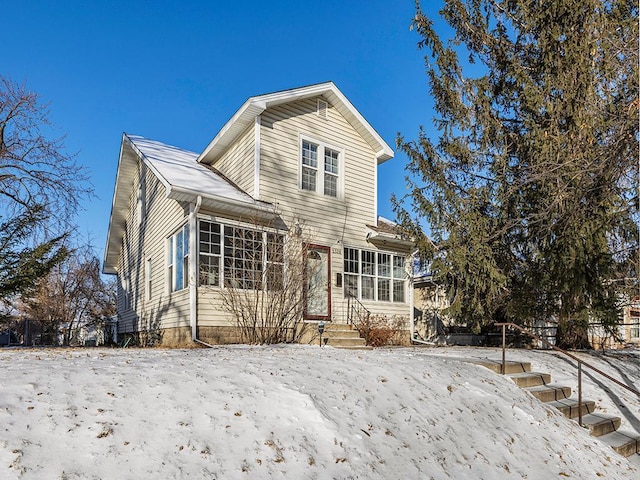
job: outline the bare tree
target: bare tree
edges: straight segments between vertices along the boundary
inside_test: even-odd
[[[0,75],[0,205],[11,214],[24,209],[29,209],[35,205],[41,205],[49,216],[65,222],[74,216],[80,206],[79,202],[85,195],[90,193],[85,169],[78,165],[73,156],[65,153],[64,137],[51,139],[44,136],[51,127],[47,105],[39,103],[37,93],[28,90],[24,84],[18,84]]]
[[[52,131],[47,106],[39,103],[37,94],[6,77],[0,76],[0,301],[11,304],[20,294],[27,294],[33,289],[36,282],[46,274],[68,254],[64,244],[73,228],[71,222],[80,205],[80,201],[90,193],[85,170],[76,163],[73,156],[65,153],[63,138],[47,138]]]
[[[80,327],[92,325],[100,327],[104,321],[115,313],[115,303],[114,284],[102,281],[99,261],[90,250],[75,252],[63,262],[59,264],[45,277],[41,279],[33,296],[23,300],[27,316],[42,323],[45,331],[51,331],[53,343],[57,344],[61,334],[63,345],[69,345],[74,341]]]

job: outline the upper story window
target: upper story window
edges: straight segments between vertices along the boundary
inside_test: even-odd
[[[320,142],[303,139],[301,141],[301,162],[300,187],[301,189],[315,192],[336,198],[341,196],[341,169],[342,153],[339,149],[330,147]]]

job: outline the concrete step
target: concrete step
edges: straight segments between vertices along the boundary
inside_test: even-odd
[[[336,347],[345,347],[362,346],[366,346],[365,340],[359,337],[340,337],[328,336],[330,337],[323,336],[323,340],[327,339],[326,345]]]
[[[551,377],[549,374],[536,372],[523,372],[525,373],[510,374],[506,375],[510,378],[520,387],[531,387],[535,386],[546,385],[551,382]]]
[[[327,337],[332,338],[336,337],[345,338],[361,338],[359,332],[355,330],[332,329],[324,332],[322,337]]]
[[[621,424],[621,417],[600,413],[594,413],[592,414],[583,415],[582,420],[583,425],[589,428],[591,435],[595,437],[599,437],[617,431]]]
[[[611,446],[616,452],[626,457],[631,457],[640,464],[640,434],[631,430],[619,430],[621,423],[621,417],[600,413],[595,413],[595,402],[588,400],[583,400],[580,408],[577,399],[570,398],[572,388],[561,385],[551,384],[551,375],[545,373],[533,372],[522,363],[522,372],[513,372],[509,370],[518,369],[517,362],[507,362],[507,376],[513,380],[516,384],[550,406],[557,408],[564,415],[572,419],[577,419],[582,413],[582,424],[589,429],[591,435]],[[501,374],[501,367],[500,362],[490,362],[475,362]]]
[[[531,371],[531,364],[528,362],[523,362],[507,361],[505,364],[505,374],[513,374],[529,372]],[[495,372],[496,373],[500,374],[502,369],[502,365],[501,361],[497,360],[485,359],[474,359],[470,360],[466,360],[475,364],[483,366]]]
[[[365,345],[360,345],[356,346],[334,346],[334,348],[344,349],[345,350],[373,350],[374,347]]]
[[[599,439],[612,447],[618,453],[626,457],[636,454],[640,454],[640,436],[637,432],[628,430],[619,430],[600,436]]]
[[[545,385],[523,388],[527,391],[531,393],[542,402],[549,402],[566,399],[571,396],[571,389],[572,388],[560,385],[551,384]]]
[[[353,349],[370,349],[366,345],[365,339],[361,338],[359,333],[352,325],[327,323],[322,337],[324,345],[331,346],[336,348]]]
[[[547,405],[557,408],[564,415],[571,419],[579,417],[579,407],[577,399],[569,398],[555,401],[547,402]],[[582,400],[582,416],[595,412],[595,402],[588,400]]]

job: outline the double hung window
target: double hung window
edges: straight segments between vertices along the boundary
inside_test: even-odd
[[[303,190],[312,191],[332,197],[341,197],[341,169],[342,153],[339,149],[331,148],[320,142],[316,142],[302,139],[301,144],[301,164],[300,187]]]

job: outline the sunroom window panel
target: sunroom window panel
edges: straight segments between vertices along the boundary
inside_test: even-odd
[[[356,274],[360,273],[359,264],[359,250],[351,248],[344,248],[344,272]]]
[[[361,253],[362,257],[362,275],[375,275],[376,270],[375,265],[375,253],[370,251],[363,250]]]
[[[349,296],[349,295],[353,296],[357,298],[358,296],[358,275],[348,274],[345,273],[344,278],[344,286],[345,298]]]
[[[405,276],[404,262],[404,258],[399,256],[394,256],[393,259],[393,275],[394,279],[403,279]]]
[[[183,261],[184,253],[183,232],[181,231],[176,235],[176,240],[175,244],[176,246],[174,263],[175,261],[175,273],[174,290],[179,290],[183,288],[184,265]]]
[[[391,278],[391,254],[378,253],[378,276],[380,277]]]
[[[225,226],[224,231],[224,255],[225,259],[224,264],[224,268],[225,284],[230,287],[244,289],[257,289],[261,288],[262,282],[262,255],[263,253],[261,233],[245,229]]]
[[[387,279],[379,278],[378,281],[378,301],[390,301],[390,286],[391,280]]]
[[[200,285],[216,286],[220,286],[220,258],[216,256],[200,256]]]
[[[199,262],[199,283],[202,285],[215,286],[220,286],[220,258],[221,248],[220,225],[216,223],[201,221],[199,224],[199,245],[200,249]]]
[[[362,295],[362,299],[367,300],[375,300],[375,277],[362,276],[361,283],[362,281],[361,289]]]
[[[393,301],[396,302],[405,302],[405,289],[404,291],[405,282],[402,280],[393,280]]]

